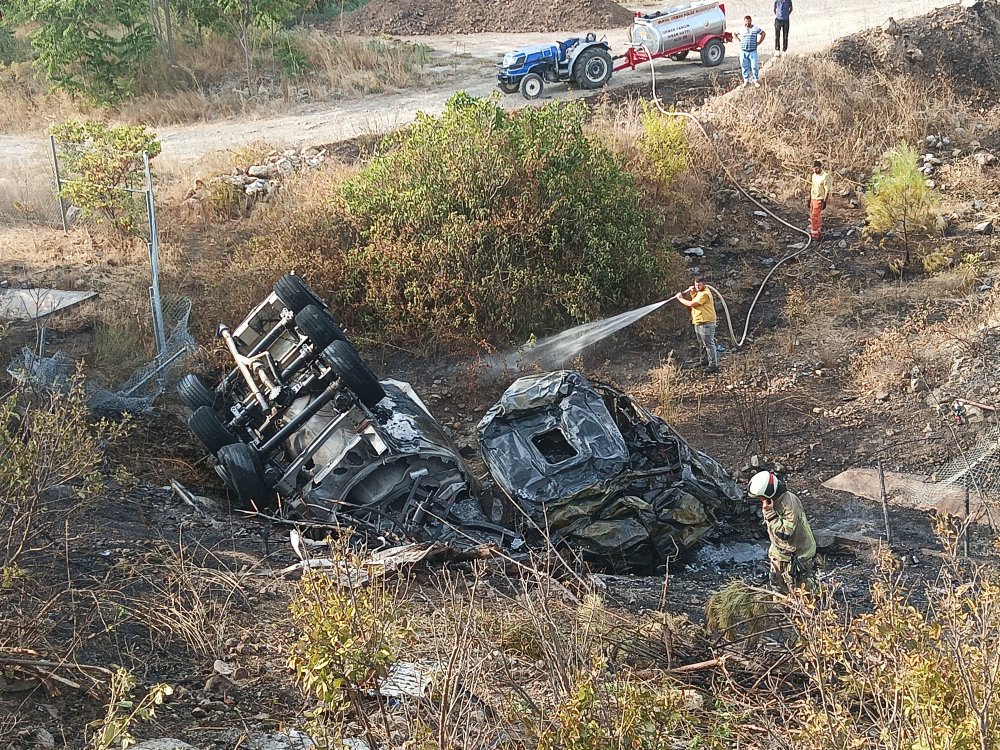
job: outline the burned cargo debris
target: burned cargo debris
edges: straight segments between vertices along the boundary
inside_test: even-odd
[[[514,382],[479,424],[479,448],[493,478],[511,501],[519,505],[535,527],[555,541],[580,551],[586,560],[620,570],[649,569],[695,544],[714,526],[718,512],[741,501],[743,493],[715,460],[690,448],[672,428],[617,390],[603,384],[591,383],[577,372],[563,371],[522,378]]]
[[[192,410],[189,429],[217,459],[217,468],[238,508],[276,511],[287,517],[353,525],[362,531],[409,540],[444,541],[467,545],[522,537],[568,545],[599,566],[623,570],[650,568],[692,546],[714,525],[717,512],[743,495],[716,462],[692,449],[665,423],[638,406],[624,394],[569,371],[518,379],[480,423],[477,442],[499,491],[483,491],[452,441],[408,383],[376,379],[322,301],[294,274],[280,278],[271,294],[231,331],[221,324],[218,330],[234,362],[234,368],[213,385],[189,374],[178,385],[179,396]]]

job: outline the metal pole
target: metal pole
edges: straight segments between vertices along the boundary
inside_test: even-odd
[[[964,557],[969,557],[969,539],[971,527],[970,516],[970,488],[967,483],[964,488],[965,489],[964,500],[964,510],[965,514],[964,527],[962,535]]]
[[[892,537],[889,519],[888,501],[884,473],[881,460],[879,458],[878,465],[878,469],[880,484],[880,496],[882,507],[884,524],[886,535],[886,540],[888,545],[892,545]]]
[[[52,159],[57,191],[57,197],[62,225],[64,232],[68,234],[68,227],[65,207],[61,193],[61,178],[59,170],[56,142],[54,135],[49,136]]]
[[[160,274],[158,250],[158,239],[154,197],[149,157],[148,152],[143,152],[143,161],[146,184],[146,199],[150,236],[148,245],[151,269],[151,285],[150,290],[152,317],[158,357],[165,355],[166,347],[162,303],[160,293]]]

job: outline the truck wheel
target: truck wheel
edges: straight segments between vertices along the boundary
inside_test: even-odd
[[[703,65],[707,67],[715,67],[722,63],[725,56],[725,48],[721,40],[715,38],[708,41],[702,48],[700,54]]]
[[[308,286],[300,277],[293,274],[286,274],[275,283],[274,292],[283,305],[295,315],[309,305],[316,305],[322,308],[326,306],[322,301]]]
[[[213,391],[203,384],[200,378],[191,372],[181,378],[176,387],[177,393],[185,405],[193,411],[202,406],[214,407],[216,399]]]
[[[611,77],[613,64],[611,56],[606,49],[599,47],[591,47],[580,53],[574,65],[575,78],[579,86],[584,89],[598,89],[605,85]]]
[[[235,506],[242,509],[260,509],[271,504],[273,493],[264,482],[262,466],[258,455],[250,446],[240,443],[235,443],[221,448],[218,453],[218,459],[225,475],[226,482],[236,495]]]
[[[296,325],[302,333],[312,341],[315,351],[321,351],[334,341],[345,337],[343,331],[330,314],[325,310],[315,305],[308,305],[295,316]]]
[[[529,73],[523,77],[520,83],[520,91],[525,98],[530,100],[539,98],[543,91],[544,86],[542,77],[535,73]]]
[[[669,59],[673,61],[678,62],[685,60],[688,57],[689,51],[685,51],[669,55]]]
[[[345,341],[339,340],[333,342],[322,351],[322,359],[337,373],[343,383],[365,406],[373,407],[385,397],[385,393],[377,378],[362,360],[352,345]]]
[[[518,92],[519,88],[519,83],[498,82],[498,86],[501,91],[506,94],[513,94]]]
[[[215,455],[220,449],[228,445],[236,443],[237,439],[210,406],[200,406],[192,414],[188,422],[189,429],[208,451]]]

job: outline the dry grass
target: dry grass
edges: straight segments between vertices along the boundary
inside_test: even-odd
[[[685,378],[674,360],[672,351],[666,359],[661,361],[660,366],[649,370],[655,414],[668,423],[674,424],[680,421],[683,414],[683,402],[685,391]]]
[[[639,145],[644,132],[641,120],[643,101],[636,98],[619,103],[604,102],[597,106],[587,126],[588,133],[607,145],[623,160],[627,167],[643,184],[644,192],[649,193],[649,202],[665,220],[660,230],[667,234],[679,232],[691,233],[700,231],[708,227],[714,219],[714,204],[711,198],[707,175],[717,172],[717,162],[714,156],[692,145],[703,137],[692,125],[685,128],[689,149],[686,167],[661,189],[655,189],[650,180],[643,177],[649,173],[649,164]]]
[[[177,40],[175,64],[170,64],[162,57],[153,58],[136,77],[135,97],[110,113],[123,121],[152,126],[210,121],[250,114],[267,115],[284,111],[291,105],[395,91],[437,80],[439,73],[427,73],[433,50],[425,45],[335,36],[316,29],[298,29],[289,34],[290,43],[304,63],[299,71],[278,61],[271,46],[264,46],[257,55],[252,83],[248,85],[241,49],[235,40],[208,33],[200,45]],[[29,131],[42,129],[53,121],[80,116],[99,116],[108,114],[80,100],[58,93],[51,93],[43,74],[26,61],[0,69],[0,97],[5,103],[0,115],[0,131]]]
[[[885,151],[902,141],[917,142],[929,133],[950,132],[969,121],[965,107],[946,90],[933,86],[915,86],[909,78],[878,75],[861,77],[821,56],[782,58],[765,65],[765,88],[751,92],[737,90],[709,102],[704,111],[713,128],[726,134],[719,142],[727,143],[731,158],[739,165],[751,158],[759,168],[805,173],[813,158],[827,159],[835,170],[866,175],[870,165],[874,165]]]

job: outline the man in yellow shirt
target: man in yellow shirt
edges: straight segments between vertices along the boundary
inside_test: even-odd
[[[690,309],[695,332],[706,352],[707,373],[714,373],[718,371],[718,356],[715,338],[717,319],[713,295],[706,285],[703,279],[697,278],[693,285],[683,292],[679,292],[675,295],[675,299]],[[690,296],[690,300],[683,296],[686,291]]]
[[[811,179],[810,210],[810,231],[812,239],[819,240],[821,236],[822,212],[827,206],[827,202],[831,189],[831,177],[823,168],[822,161],[816,160],[813,164]]]

